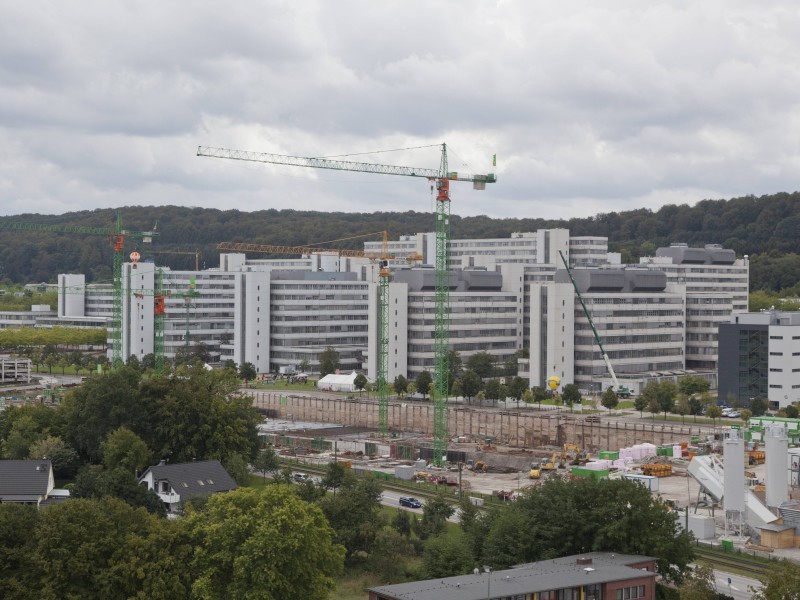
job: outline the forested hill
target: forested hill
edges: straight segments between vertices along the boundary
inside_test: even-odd
[[[751,255],[751,289],[784,290],[796,285],[800,279],[800,193],[781,193],[762,197],[749,196],[727,200],[704,200],[695,205],[668,205],[655,212],[647,209],[607,213],[585,218],[565,220],[529,218],[452,217],[452,236],[462,238],[508,237],[512,232],[561,227],[568,228],[572,235],[608,236],[610,250],[623,252],[623,261],[633,262],[641,255],[652,254],[656,247],[678,242],[699,245],[718,243],[735,250],[738,255]],[[160,234],[152,248],[160,250],[202,251],[202,262],[210,267],[218,264],[217,243],[227,241],[287,245],[313,244],[387,229],[392,238],[405,234],[434,230],[433,214],[419,212],[349,213],[331,213],[278,210],[247,212],[169,206],[153,207],[133,207],[121,208],[124,227],[130,230],[150,230],[156,224]],[[35,231],[19,231],[2,228],[5,222],[26,222],[111,228],[115,224],[116,212],[110,208],[51,216],[29,214],[0,218],[0,281],[15,283],[54,281],[58,273],[85,273],[90,281],[110,281],[112,255],[109,240],[105,237]],[[164,254],[157,261],[176,269],[194,268],[194,256]],[[128,240],[125,253],[137,248],[147,259],[149,246],[138,247],[135,240]],[[338,247],[362,247],[363,239],[334,244]]]

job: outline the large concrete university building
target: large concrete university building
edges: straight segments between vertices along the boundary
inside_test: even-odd
[[[747,311],[748,261],[717,245],[694,249],[677,243],[634,265],[622,265],[618,254],[609,253],[606,237],[570,236],[566,229],[549,229],[492,239],[451,240],[450,344],[465,362],[473,353],[488,351],[499,363],[517,360],[517,351],[527,348],[530,359],[520,361],[521,373],[535,387],[554,374],[585,389],[604,389],[610,382],[605,364],[562,260],[566,260],[617,374],[636,388],[636,382],[691,371],[715,373],[717,365],[717,328],[735,313]],[[199,271],[174,271],[146,262],[124,264],[123,282],[123,357],[142,356],[154,352],[154,289],[165,289],[164,355],[172,357],[185,345],[203,342],[217,361],[252,362],[261,373],[306,363],[312,372],[318,370],[319,354],[330,346],[340,354],[341,370],[364,369],[372,379],[376,372],[378,301],[377,266],[368,260],[319,253],[296,259],[249,260],[242,254],[221,254],[219,268]],[[435,271],[435,234],[420,233],[389,242],[392,275],[389,287],[389,381],[399,374],[411,379],[434,365]],[[59,276],[58,319],[94,323],[110,320],[112,306],[110,289],[85,286],[83,274]],[[412,266],[403,258],[415,253],[424,257],[421,266]],[[366,243],[366,251],[381,251],[374,243]]]

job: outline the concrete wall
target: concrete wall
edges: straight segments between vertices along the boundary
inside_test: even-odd
[[[713,431],[707,427],[673,424],[662,424],[645,420],[641,422],[589,423],[583,417],[566,413],[540,413],[536,411],[507,411],[453,405],[449,407],[449,436],[470,436],[474,438],[492,438],[499,444],[522,448],[551,445],[560,446],[566,443],[576,444],[590,451],[615,449],[645,442],[659,445],[668,443],[689,442],[693,435],[705,435]],[[364,427],[378,428],[378,403],[366,399],[322,398],[289,395],[271,392],[252,392],[255,406],[275,409],[281,418]],[[388,408],[388,425],[390,430],[433,436],[433,404],[426,402],[408,402],[390,401]]]

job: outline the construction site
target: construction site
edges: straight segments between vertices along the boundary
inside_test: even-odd
[[[727,549],[740,548],[773,556],[800,557],[800,450],[797,446],[800,422],[789,419],[753,418],[746,428],[658,423],[547,411],[489,409],[452,404],[448,406],[449,433],[446,457],[439,466],[433,463],[433,433],[429,403],[390,401],[388,408],[389,435],[381,436],[377,425],[378,404],[373,401],[253,392],[254,404],[267,418],[262,433],[264,442],[273,444],[281,454],[323,464],[332,460],[344,460],[356,470],[371,471],[385,479],[418,480],[445,484],[466,494],[482,495],[512,501],[530,486],[537,486],[551,478],[627,478],[644,485],[674,513],[679,526],[688,528],[698,540]]]

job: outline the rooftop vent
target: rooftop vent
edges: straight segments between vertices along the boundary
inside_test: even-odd
[[[581,565],[591,565],[593,561],[594,560],[590,557],[578,557],[576,560],[576,564]]]

